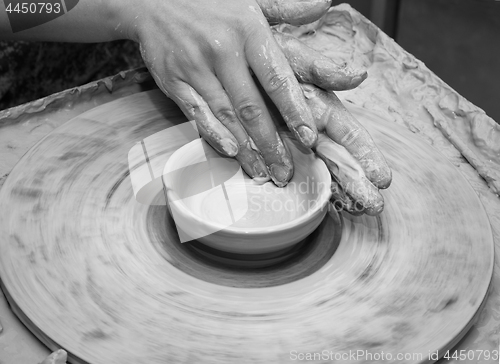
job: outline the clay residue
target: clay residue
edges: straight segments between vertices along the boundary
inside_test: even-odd
[[[362,167],[346,149],[340,145],[332,141],[324,135],[320,135],[319,141],[316,147],[316,153],[326,164],[331,173],[334,183],[337,183],[339,190],[333,188],[333,203],[341,203],[345,205],[345,209],[351,213],[360,212],[364,212],[370,215],[377,215],[383,210],[384,204],[383,198],[376,187],[365,177]]]
[[[297,28],[284,25],[279,29],[293,34],[310,46],[320,51],[326,56],[347,63],[352,67],[367,68],[370,77],[356,89],[338,94],[343,100],[369,108],[422,135],[436,143],[450,148],[450,144],[463,155],[486,181],[493,192],[500,194],[500,144],[500,127],[480,109],[462,97],[440,79],[421,62],[405,51],[391,39],[365,18],[360,16],[347,5],[343,4],[333,9],[311,29],[311,26]],[[453,133],[445,132],[452,129]]]

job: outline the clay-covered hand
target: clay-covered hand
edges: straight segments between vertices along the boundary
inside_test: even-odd
[[[44,360],[39,364],[66,364],[67,360],[67,352],[61,349],[56,351],[51,354]]]
[[[295,37],[273,29],[275,39],[287,58],[297,78],[301,82],[307,102],[313,113],[313,117],[320,132],[318,142],[314,149],[318,156],[324,160],[332,174],[332,201],[336,209],[342,209],[354,214],[366,213],[374,216],[383,210],[384,200],[378,189],[387,188],[391,182],[391,171],[382,155],[367,132],[348,111],[332,91],[340,91],[352,89],[360,85],[367,76],[366,70],[353,69],[344,63],[338,63],[307,46]],[[272,23],[286,23],[296,25],[306,24],[316,20],[324,14],[321,8],[305,1],[293,1],[285,2],[274,0],[261,0],[261,7],[268,20]]]
[[[359,85],[367,76],[366,71],[354,70],[344,64],[338,64],[290,35],[274,31],[275,38],[280,46],[301,83],[308,105],[312,111],[319,134],[318,141],[314,149],[317,155],[325,161],[331,173],[333,181],[332,186],[333,195],[332,201],[337,209],[342,209],[354,214],[363,214],[375,215],[383,211],[384,201],[379,189],[387,188],[391,182],[392,176],[390,168],[369,134],[349,112],[333,92],[351,89]]]
[[[384,203],[376,187],[385,188],[390,182],[390,171],[367,133],[357,134],[358,125],[352,117],[345,120],[333,120],[332,115],[348,113],[333,93],[326,93],[322,90],[342,90],[357,87],[366,77],[366,71],[354,71],[306,48],[299,40],[287,35],[271,31],[267,22],[301,24],[316,20],[329,8],[330,0],[309,1],[247,0],[238,1],[220,0],[210,4],[202,0],[187,2],[180,0],[157,1],[136,3],[141,7],[132,12],[133,36],[140,44],[143,57],[159,87],[177,103],[188,118],[196,121],[200,134],[219,152],[237,158],[247,173],[252,177],[271,178],[279,186],[285,185],[293,174],[293,163],[278,134],[263,97],[269,96],[288,127],[305,146],[312,147],[326,160],[333,146],[344,146],[354,158],[349,162],[358,161],[361,173],[344,173],[345,168],[333,174],[341,187],[336,195],[337,201],[344,201],[347,211],[375,214],[381,211]],[[354,138],[352,143],[336,139],[336,128],[327,125],[344,125]],[[389,171],[378,182],[366,169]],[[370,149],[365,160],[371,159],[376,164],[364,163],[361,155],[355,150]],[[318,142],[317,125],[325,132]],[[302,82],[308,101],[296,79]],[[163,14],[170,14],[169,21],[165,21]],[[333,162],[328,162],[330,169],[335,170]],[[369,154],[374,152],[377,158],[373,159]]]
[[[259,7],[268,4],[266,12],[279,20],[288,18],[279,12],[273,13],[272,1],[238,0],[218,0],[214,1],[198,0],[154,0],[145,2],[131,1],[137,6],[129,8],[127,24],[132,23],[131,37],[139,42],[143,58],[159,87],[176,102],[188,118],[196,121],[200,134],[218,151],[229,156],[236,156],[247,173],[253,177],[272,178],[277,185],[285,185],[293,174],[293,165],[291,157],[281,141],[253,74],[277,108],[291,131],[307,147],[313,147],[317,140],[317,129],[310,109],[307,105],[301,88],[285,56],[275,40],[267,19]],[[316,2],[299,2],[321,10],[308,12],[317,16],[328,8],[330,1],[321,0]]]
[[[278,44],[286,56],[297,78],[300,82],[313,84],[322,88],[337,91],[355,88],[367,77],[367,71],[351,69],[347,64],[340,64],[316,51],[312,50],[295,37],[273,29],[273,33]],[[321,18],[326,13],[330,6],[331,0],[291,0],[287,1],[277,0],[257,0],[266,18],[271,25],[280,24],[300,25],[309,24]]]
[[[278,44],[284,53],[298,80],[303,83],[310,83],[325,89],[337,91],[355,88],[367,77],[367,71],[358,69],[354,70],[344,63],[338,64],[333,60],[310,48],[296,38],[292,36],[273,29],[273,33]],[[282,24],[299,25],[308,24],[320,19],[329,8],[331,0],[291,0],[287,1],[277,0],[257,0],[265,16],[270,24]]]
[[[385,189],[390,185],[392,177],[391,171],[384,157],[365,128],[353,117],[333,92],[328,92],[312,85],[302,84],[305,94],[314,116],[318,128],[320,132],[317,144],[314,149],[317,155],[324,160],[332,176],[332,201],[337,209],[342,209],[354,214],[361,214],[376,215],[383,211],[384,201],[378,189]]]

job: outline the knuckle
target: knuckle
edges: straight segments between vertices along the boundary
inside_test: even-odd
[[[290,77],[282,72],[278,67],[271,67],[267,75],[268,91],[270,93],[280,93],[291,88],[291,81]]]
[[[261,118],[263,113],[261,108],[258,106],[254,104],[250,103],[246,103],[241,105],[238,107],[238,115],[241,121],[245,123],[252,123],[256,122]]]
[[[352,145],[361,140],[365,140],[367,136],[367,132],[364,129],[360,128],[353,128],[342,137],[341,143],[344,145]]]
[[[230,124],[236,121],[236,117],[235,112],[231,109],[227,108],[223,108],[215,112],[214,115],[221,123],[225,125]]]

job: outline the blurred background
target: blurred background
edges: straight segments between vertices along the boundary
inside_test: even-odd
[[[500,0],[350,0],[349,4],[359,11],[399,43],[402,47],[422,61],[437,75],[463,96],[482,109],[499,124],[500,117]],[[11,107],[98,79],[115,74],[120,71],[143,65],[137,45],[127,40],[101,44],[75,44],[8,42],[0,42],[0,109]],[[344,1],[334,1],[334,5]]]

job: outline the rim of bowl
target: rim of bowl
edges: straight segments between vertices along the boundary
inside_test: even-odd
[[[200,216],[194,213],[182,202],[176,206],[182,206],[181,212],[191,218],[195,221],[206,226],[215,228],[217,232],[222,232],[236,234],[243,234],[262,235],[272,233],[278,233],[313,220],[314,216],[323,209],[329,200],[332,194],[331,189],[327,188],[324,188],[316,199],[318,202],[315,207],[309,210],[305,213],[294,219],[284,223],[267,227],[235,227],[206,221]],[[319,158],[315,156],[321,169],[320,174],[324,174],[325,178],[328,183],[325,185],[330,185],[331,181],[330,173],[325,163]],[[181,200],[176,192],[170,189],[171,190],[167,190],[167,198],[173,200]]]

